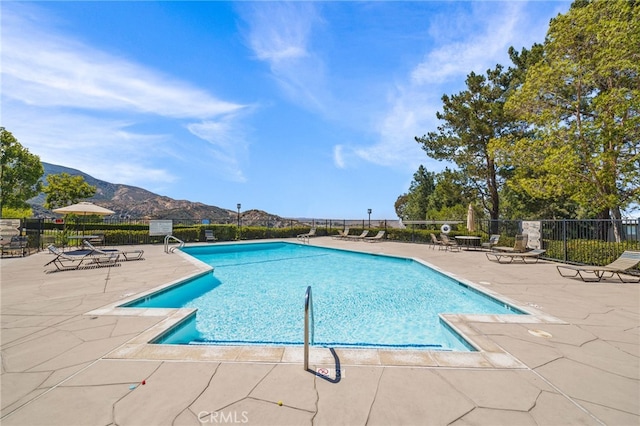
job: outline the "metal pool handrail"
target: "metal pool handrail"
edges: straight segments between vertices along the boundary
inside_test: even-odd
[[[165,253],[173,253],[173,251],[177,248],[181,248],[185,245],[184,241],[181,240],[174,236],[169,234],[165,236],[164,241],[164,249]],[[178,242],[180,244],[176,247],[176,246],[169,248],[169,240],[172,239]]]
[[[308,286],[306,290],[305,297],[305,306],[304,329],[304,367],[305,371],[308,370],[309,360],[309,345],[310,341],[309,336],[310,326],[309,315],[311,315],[311,343],[313,343],[313,330],[314,326],[313,309],[312,293],[311,286]]]

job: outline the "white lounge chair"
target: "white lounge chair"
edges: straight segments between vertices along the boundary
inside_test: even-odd
[[[384,230],[380,230],[375,236],[371,237],[366,237],[365,236],[364,241],[369,242],[376,242],[383,241],[385,233],[385,231]]]
[[[205,240],[206,242],[215,241],[218,239],[213,235],[213,230],[207,229],[205,231]]]
[[[640,283],[640,277],[636,276],[637,280],[624,280],[621,274],[630,276],[629,270],[637,266],[640,262],[640,251],[636,251],[626,250],[616,260],[604,266],[590,266],[586,265],[582,266],[574,265],[557,265],[557,269],[561,276],[566,277],[580,277],[585,282],[597,282],[603,279],[611,278],[616,275],[621,282],[626,283]],[[563,273],[562,269],[572,270],[574,274]],[[593,278],[589,275],[582,274],[593,274]],[[606,277],[605,274],[611,274]]]
[[[496,246],[499,241],[500,237],[500,234],[492,234],[489,239],[489,241],[481,244],[481,247],[484,248],[491,250],[494,246]]]
[[[338,234],[332,237],[335,239],[342,239],[348,236],[351,228],[347,227],[342,231],[338,231]]]
[[[298,234],[297,237],[299,239],[303,239],[311,237],[314,237],[316,234],[316,228],[311,228],[309,232],[308,233]]]
[[[94,246],[88,241],[84,239],[83,245],[95,253],[105,255],[116,255],[118,261],[120,255],[125,260],[142,260],[142,258],[144,251],[139,249],[134,250],[130,250],[110,249],[98,248]]]
[[[497,261],[499,263],[511,263],[516,260],[520,260],[524,263],[537,263],[540,256],[547,250],[541,249],[535,249],[525,252],[487,252],[486,255],[489,260],[493,261]],[[502,261],[503,258],[507,261]]]
[[[45,267],[52,264],[60,271],[65,270],[73,270],[78,269],[81,267],[88,267],[111,266],[115,265],[119,255],[115,253],[105,254],[97,253],[90,249],[84,250],[76,250],[68,252],[64,252],[53,245],[48,246],[49,251],[55,255],[55,258],[44,265]]]
[[[518,234],[515,237],[514,247],[499,246],[495,246],[491,248],[492,251],[509,252],[527,252],[528,234]]]
[[[360,235],[348,235],[344,238],[346,238],[353,241],[354,240],[362,240],[367,236],[369,231],[368,230],[364,230]]]

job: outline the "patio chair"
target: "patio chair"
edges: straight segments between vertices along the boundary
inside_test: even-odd
[[[342,239],[348,236],[349,234],[350,229],[351,228],[347,227],[342,231],[338,231],[338,234],[334,236],[333,235],[333,239]]]
[[[1,249],[0,256],[4,257],[6,253],[12,255],[18,254],[23,257],[24,257],[28,250],[28,237],[24,236],[19,236],[13,235],[9,243],[1,245]]]
[[[316,235],[316,228],[311,228],[309,232],[308,233],[298,234],[297,237],[298,239],[302,239],[312,237]]]
[[[621,274],[631,276],[629,270],[637,266],[640,262],[640,251],[634,251],[628,250],[623,252],[621,256],[614,261],[604,266],[592,266],[586,265],[582,266],[574,265],[557,265],[558,272],[564,277],[580,277],[585,282],[598,282],[602,279],[612,278],[615,274],[622,283],[640,283],[640,277],[636,280],[629,280],[625,281]],[[565,269],[573,271],[573,275],[561,271]],[[593,274],[593,278],[589,275],[586,276],[582,274]],[[611,274],[606,277],[605,274]]]
[[[440,251],[441,250],[446,249],[441,240],[438,240],[434,233],[430,233],[431,240],[432,242],[432,246],[431,244],[432,249],[435,249],[436,246],[438,246]]]
[[[364,240],[364,239],[368,234],[369,231],[367,230],[363,230],[361,234],[356,236],[357,235],[348,235],[344,238],[346,238],[353,241],[358,240]]]
[[[92,245],[88,240],[84,240],[83,243],[84,246],[95,253],[103,255],[116,255],[116,260],[119,260],[119,257],[122,256],[123,260],[127,261],[132,260],[143,260],[144,251],[139,249],[133,250],[128,250],[112,249],[98,248]]]
[[[205,232],[205,241],[208,242],[213,241],[217,241],[217,238],[214,236],[213,231],[214,230],[206,229]]]
[[[364,241],[369,242],[376,242],[383,241],[385,233],[385,231],[384,230],[380,230],[375,236],[371,237],[366,237],[365,236]]]
[[[528,234],[517,234],[515,237],[515,242],[513,247],[499,246],[495,246],[491,248],[492,251],[509,252],[527,252]]]
[[[441,234],[440,237],[443,246],[444,246],[446,250],[453,251],[460,251],[460,247],[457,242],[458,241],[452,240],[450,240],[448,236],[445,234]]]
[[[48,250],[55,255],[55,258],[44,265],[45,267],[51,264],[55,266],[58,271],[69,270],[74,270],[86,266],[90,267],[109,266],[114,266],[119,255],[115,254],[104,254],[96,253],[92,250],[88,249],[64,252],[53,245],[49,245]]]
[[[492,234],[489,239],[489,241],[481,244],[481,246],[484,250],[484,248],[491,250],[494,246],[496,246],[499,241],[500,237],[500,234]]]
[[[537,263],[541,255],[547,251],[543,249],[535,249],[525,252],[487,252],[486,255],[489,260],[498,262],[499,263],[511,263],[518,259],[524,263]],[[506,261],[502,261],[502,259],[506,259]]]

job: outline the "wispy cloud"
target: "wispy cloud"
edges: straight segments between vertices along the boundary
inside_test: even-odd
[[[237,123],[239,117],[235,115],[227,115],[221,119],[216,121],[205,121],[197,123],[191,123],[187,127],[190,132],[209,143],[209,146],[205,148],[205,152],[208,152],[210,157],[216,160],[217,167],[222,167],[222,173],[226,175],[229,180],[239,182],[245,182],[246,178],[239,163],[248,156],[248,144],[245,132]]]
[[[325,66],[322,60],[310,48],[314,29],[323,21],[313,2],[259,2],[239,5],[238,10],[246,23],[245,36],[248,45],[258,59],[268,63],[273,77],[285,94],[291,101],[304,107],[322,111],[326,108]]]
[[[507,48],[512,45],[529,47],[534,41],[542,42],[547,23],[533,30],[531,21],[527,23],[529,31],[521,31],[527,13],[524,2],[503,2],[497,10],[494,3],[471,6],[469,19],[456,17],[463,22],[473,22],[476,28],[461,35],[458,31],[452,34],[448,22],[437,17],[431,23],[430,36],[439,39],[438,49],[431,49],[432,44],[425,40],[426,51],[421,62],[416,64],[404,79],[391,88],[386,109],[381,115],[376,128],[378,141],[368,146],[350,147],[351,151],[362,160],[389,167],[415,170],[419,164],[432,163],[433,168],[441,167],[433,160],[428,159],[413,138],[436,129],[438,123],[434,114],[442,108],[441,96],[463,90],[465,77],[472,71],[482,73],[500,63],[508,65]],[[446,41],[446,34],[451,34],[451,41]]]
[[[333,151],[333,160],[336,167],[342,169],[346,167],[346,164],[344,156],[344,149],[343,145],[335,145]]]
[[[3,119],[7,127],[21,132],[20,136],[32,146],[36,146],[44,161],[55,161],[73,167],[78,167],[91,156],[104,156],[104,151],[113,147],[114,162],[121,166],[109,168],[109,178],[119,169],[123,178],[129,177],[127,170],[140,168],[140,159],[152,156],[173,155],[174,151],[169,145],[175,136],[173,129],[181,129],[184,121],[195,121],[206,127],[216,122],[225,123],[224,134],[231,134],[233,125],[239,126],[238,120],[228,119],[247,107],[244,105],[219,99],[206,91],[187,82],[132,61],[98,49],[54,30],[41,10],[29,4],[4,4],[2,18],[2,97],[5,113],[9,104],[12,110]],[[242,174],[240,161],[234,155],[235,151],[227,150],[225,156],[216,156],[217,160],[223,161],[234,172],[225,176]],[[173,180],[171,171],[154,168],[144,171],[145,179],[154,179],[167,182]],[[163,131],[140,130],[153,122],[158,123]],[[90,151],[85,148],[93,143],[103,149]],[[148,150],[147,141],[154,141],[154,150]],[[191,132],[195,136],[202,137],[202,132]],[[210,131],[204,139],[210,140]]]

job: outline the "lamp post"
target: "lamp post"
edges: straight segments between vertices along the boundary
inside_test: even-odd
[[[372,210],[370,207],[367,211],[369,217],[368,220],[368,227],[370,228],[371,226],[370,219],[372,211]]]
[[[240,215],[241,203],[237,203],[237,220],[238,236],[238,240],[240,236]]]

